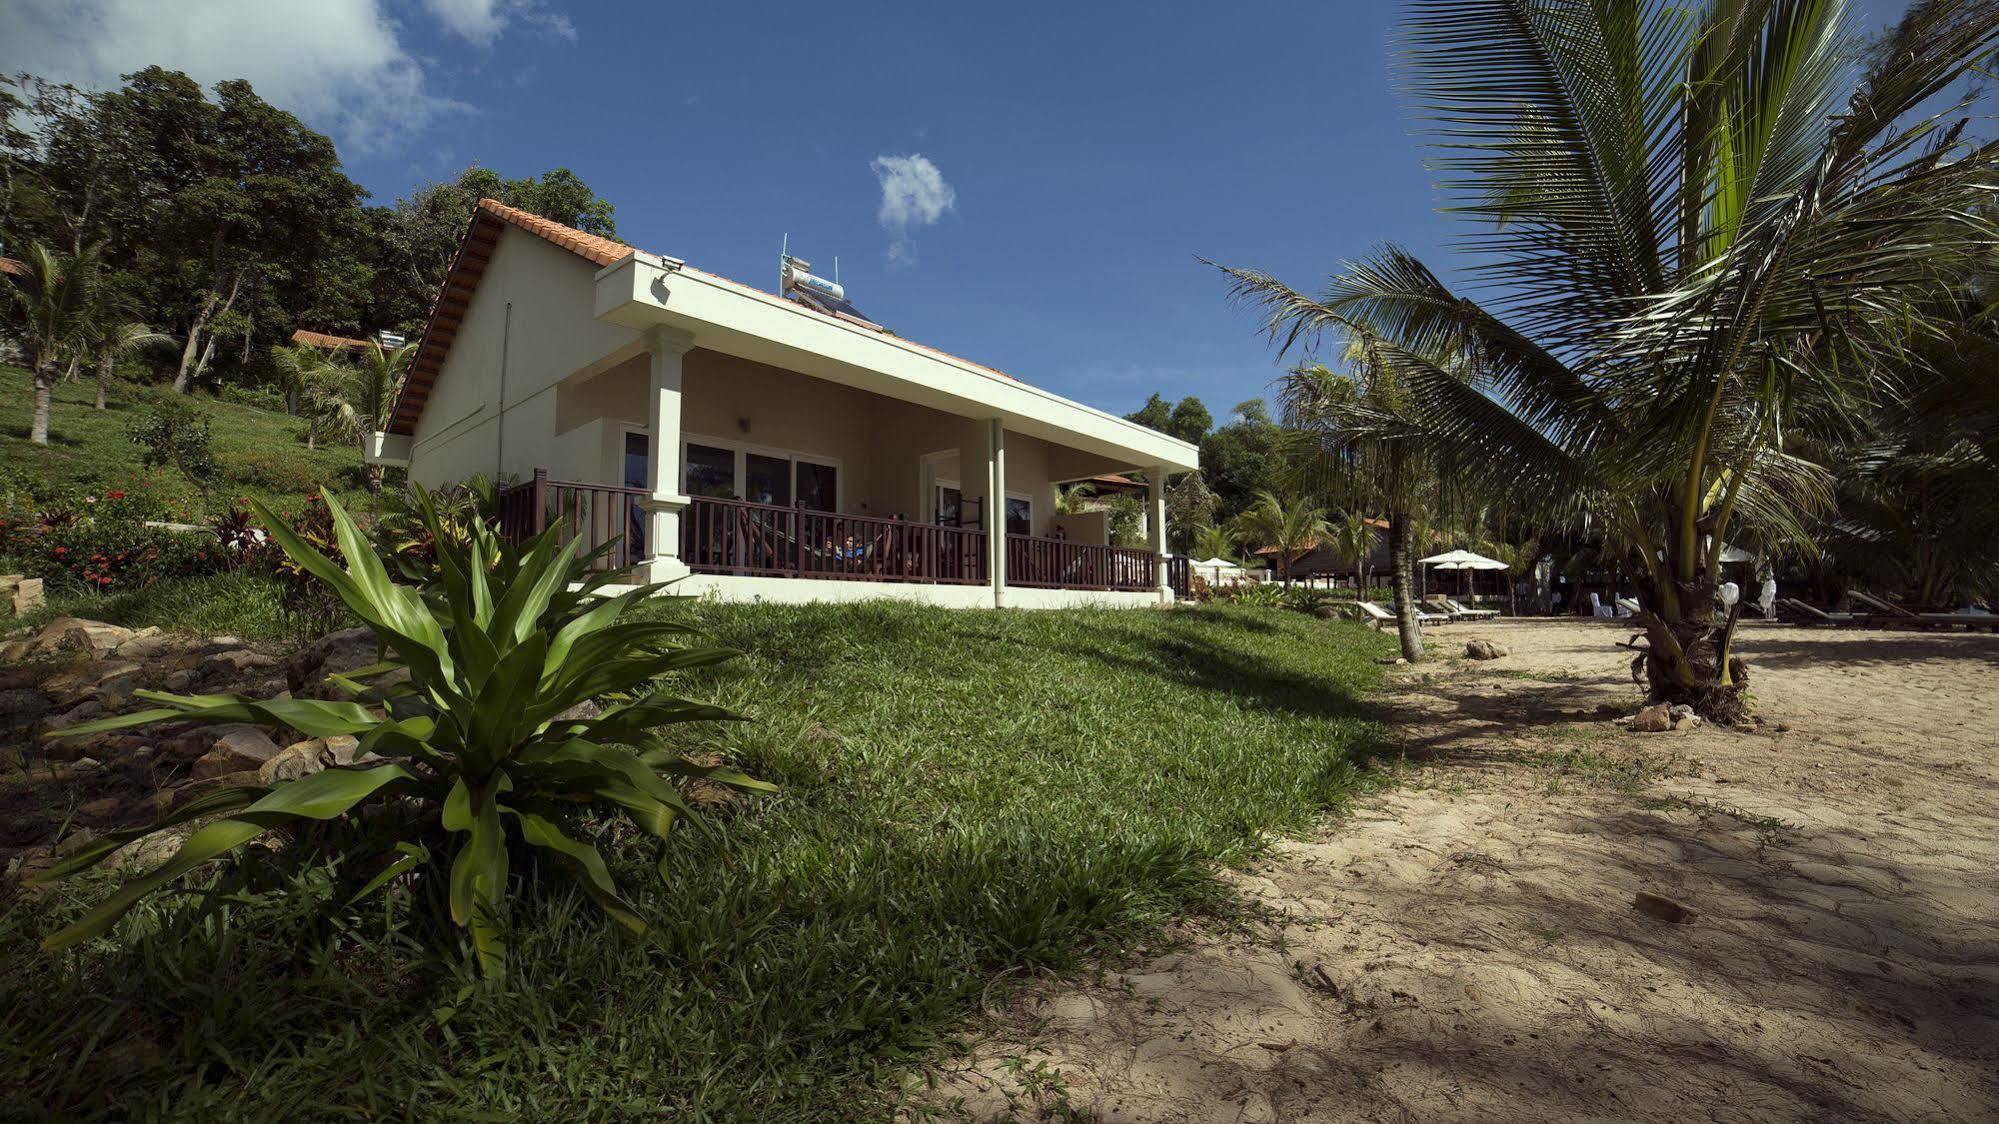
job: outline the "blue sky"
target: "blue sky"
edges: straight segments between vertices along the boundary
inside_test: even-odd
[[[1264,391],[1278,368],[1250,313],[1227,305],[1221,276],[1194,258],[1258,267],[1313,288],[1344,258],[1392,239],[1437,262],[1449,236],[1388,70],[1394,5],[1387,0],[1305,3],[896,4],[565,4],[528,0],[0,0],[0,66],[98,83],[150,61],[183,68],[206,82],[239,75],[339,140],[351,173],[382,202],[476,161],[513,177],[566,164],[613,203],[624,240],[747,282],[773,286],[781,237],[828,275],[835,255],[853,301],[892,329],[1107,410],[1131,411],[1151,392],[1199,395],[1217,414]],[[900,196],[913,218],[898,233],[884,228],[879,160],[920,156],[949,189],[949,208],[934,180]],[[1867,0],[1864,19],[1884,20],[1893,0]]]

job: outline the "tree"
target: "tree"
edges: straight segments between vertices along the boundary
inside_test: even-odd
[[[169,347],[174,341],[170,336],[156,331],[140,321],[141,312],[130,290],[129,275],[102,275],[93,283],[91,305],[79,332],[77,358],[94,364],[96,375],[95,410],[106,410],[108,391],[119,359],[144,351]]]
[[[145,468],[166,467],[174,469],[197,488],[206,509],[211,488],[220,475],[220,467],[212,455],[209,421],[185,399],[177,396],[163,396],[148,412],[131,423],[128,433],[130,439],[142,448],[141,461]]]
[[[1522,542],[1512,543],[1496,541],[1482,544],[1482,552],[1495,560],[1507,564],[1506,574],[1509,615],[1518,616],[1517,601],[1517,582],[1524,576],[1531,576],[1542,555],[1540,544],[1537,539],[1530,538]]]
[[[1126,420],[1131,421],[1163,433],[1168,431],[1171,424],[1172,408],[1160,394],[1154,391],[1140,409],[1126,416]]]
[[[1455,292],[1410,253],[1391,246],[1345,268],[1316,300],[1254,270],[1231,270],[1236,294],[1264,306],[1272,335],[1285,349],[1329,329],[1358,337],[1408,392],[1375,429],[1419,433],[1476,467],[1479,481],[1564,518],[1579,508],[1636,551],[1646,645],[1637,662],[1654,700],[1688,703],[1711,720],[1741,716],[1746,669],[1732,654],[1733,619],[1717,610],[1718,546],[1740,530],[1770,541],[1801,541],[1831,493],[1831,472],[1791,453],[1798,434],[1840,423],[1893,391],[1878,361],[1949,336],[1932,311],[1940,291],[1999,242],[1986,215],[1999,148],[1966,138],[1959,102],[1932,113],[1925,104],[1948,90],[1999,43],[1999,5],[1973,0],[1926,0],[1911,7],[1865,74],[1855,77],[1844,3],[1530,4],[1512,0],[1414,0],[1405,33],[1421,113],[1437,123],[1442,187],[1457,214],[1473,221],[1486,304]]]
[[[307,449],[315,448],[319,424],[330,408],[328,387],[339,378],[332,368],[333,364],[319,348],[301,344],[274,347],[271,351],[271,366],[292,410],[305,418],[308,424]]]
[[[1285,585],[1291,585],[1291,569],[1295,562],[1327,539],[1331,531],[1324,517],[1324,510],[1299,501],[1286,502],[1268,491],[1259,496],[1256,503],[1236,517],[1233,524],[1237,539],[1250,554],[1265,549],[1273,552]]]
[[[1194,528],[1190,537],[1190,553],[1195,559],[1204,560],[1215,558],[1232,559],[1236,556],[1236,543],[1234,535],[1225,528],[1210,523],[1200,525]]]
[[[348,432],[364,448],[372,433],[385,427],[400,378],[415,349],[415,344],[391,349],[374,342],[352,364],[340,368],[344,377],[331,384],[334,394],[321,402],[321,406],[338,427]],[[369,491],[379,491],[381,484],[381,465],[368,465],[366,478]]]
[[[1261,492],[1281,490],[1282,430],[1271,419],[1260,398],[1237,405],[1228,423],[1211,431],[1200,442],[1200,456],[1204,481],[1217,497],[1217,520],[1225,521],[1249,507]]]
[[[1345,350],[1352,372],[1341,375],[1321,365],[1296,368],[1280,382],[1280,397],[1288,430],[1289,474],[1297,486],[1323,494],[1343,492],[1351,499],[1386,511],[1398,637],[1404,659],[1414,664],[1424,658],[1415,576],[1417,545],[1429,537],[1420,532],[1419,496],[1431,480],[1438,450],[1427,434],[1396,422],[1410,394],[1393,367],[1379,361],[1372,348],[1356,345]]]
[[[1343,517],[1330,523],[1329,546],[1343,557],[1354,559],[1360,596],[1366,598],[1369,587],[1367,566],[1377,541],[1376,532],[1362,512],[1350,509]]]
[[[29,358],[34,398],[29,441],[45,447],[48,443],[52,389],[59,365],[84,345],[90,334],[97,251],[93,246],[80,255],[62,255],[40,242],[30,242],[22,252],[22,273],[9,275],[6,287],[14,327]]]
[[[1165,497],[1168,531],[1168,546],[1174,553],[1185,554],[1192,540],[1193,529],[1213,522],[1217,503],[1215,495],[1206,487],[1202,474],[1196,471],[1185,473],[1167,487]]]

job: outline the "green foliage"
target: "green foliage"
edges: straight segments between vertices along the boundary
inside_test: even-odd
[[[1231,530],[1247,552],[1252,553],[1266,549],[1273,551],[1273,561],[1278,571],[1288,582],[1292,565],[1301,557],[1324,542],[1331,535],[1323,510],[1300,500],[1286,500],[1267,492],[1259,495],[1257,502],[1238,516],[1231,524]]]
[[[165,863],[122,884],[115,894],[43,942],[54,950],[106,933],[140,899],[270,831],[372,813],[399,827],[350,839],[346,862],[379,865],[363,894],[405,874],[446,881],[451,921],[470,932],[482,974],[500,976],[506,964],[506,905],[512,854],[522,848],[572,875],[583,894],[635,932],[646,924],[620,894],[592,838],[576,838],[583,808],[615,810],[637,829],[664,842],[675,818],[690,811],[670,777],[697,778],[755,792],[771,788],[728,768],[692,766],[656,731],[664,725],[735,718],[734,713],[651,690],[656,677],[730,658],[726,649],[680,646],[692,630],[676,622],[620,620],[656,587],[598,599],[573,545],[559,548],[553,530],[516,549],[487,534],[439,553],[440,589],[434,599],[393,581],[349,515],[329,496],[326,501],[347,568],[336,565],[268,511],[258,510],[266,528],[291,559],[328,585],[382,642],[390,658],[338,680],[358,696],[391,672],[407,673],[407,685],[378,687],[379,704],[138,692],[153,708],[67,728],[55,736],[70,737],[170,720],[283,725],[307,737],[352,736],[381,762],[329,770],[268,788],[227,789],[202,797],[148,826],[101,836],[41,876],[62,879],[97,864],[128,844],[176,825],[215,815]],[[626,696],[592,717],[576,717],[572,707],[608,695]]]
[[[111,884],[93,875],[24,898],[0,916],[0,1067],[0,1117],[142,1117],[163,1100],[182,1118],[871,1120],[892,1118],[894,1092],[997,993],[991,982],[1121,960],[1189,912],[1227,922],[1239,907],[1217,870],[1255,861],[1276,834],[1308,829],[1370,776],[1361,766],[1380,736],[1366,698],[1388,641],[1355,625],[1228,607],[1152,612],[972,613],[906,604],[725,605],[653,603],[636,612],[689,620],[743,657],[696,673],[685,693],[759,715],[756,722],[681,726],[691,751],[720,754],[782,787],[778,796],[704,817],[709,830],[680,833],[668,856],[672,884],[634,896],[649,938],[616,940],[580,894],[540,893],[516,902],[508,980],[468,992],[463,972],[431,961],[418,887],[398,883],[349,908],[347,886],[370,873],[265,858],[262,880],[249,862],[134,907],[131,943],[99,941],[61,958],[36,953],[35,940],[91,908]],[[601,847],[619,882],[654,878],[650,851],[635,844]],[[245,588],[235,573],[193,584]]]
[[[145,413],[131,423],[128,430],[130,440],[141,448],[141,465],[146,468],[168,467],[198,489],[205,505],[211,488],[221,476],[221,467],[214,458],[209,420],[184,400],[176,397],[162,397]]]
[[[1214,601],[1259,608],[1278,608],[1287,604],[1287,591],[1282,585],[1266,582],[1239,582],[1216,587],[1214,591]]]
[[[10,536],[5,550],[25,560],[32,575],[71,582],[73,587],[99,592],[120,592],[146,588],[161,580],[214,573],[227,568],[227,561],[214,540],[206,534],[147,527],[131,520],[106,518],[78,521]]]
[[[141,447],[130,440],[128,423],[150,410],[168,392],[113,381],[106,411],[91,409],[95,388],[80,380],[56,385],[50,445],[33,445],[26,439],[30,412],[28,374],[17,368],[0,366],[0,490],[12,481],[37,492],[64,491],[79,497],[115,489],[156,497],[161,508],[145,517],[197,523],[204,517],[200,494],[177,473],[148,470],[141,466]],[[227,477],[229,467],[241,458],[271,455],[275,450],[311,471],[313,488],[324,484],[343,491],[343,498],[362,500],[359,450],[349,441],[309,451],[299,443],[298,421],[282,414],[197,395],[180,398],[209,422],[213,454]],[[244,483],[230,500],[246,495],[289,506],[311,491],[278,491]]]
[[[233,485],[263,494],[296,495],[310,494],[318,484],[321,474],[308,462],[304,462],[295,452],[275,450],[254,450],[233,456],[220,470],[220,475]]]

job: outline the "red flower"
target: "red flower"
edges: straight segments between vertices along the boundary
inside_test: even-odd
[[[114,500],[126,498],[127,493],[122,490],[112,490],[107,493],[107,498]]]

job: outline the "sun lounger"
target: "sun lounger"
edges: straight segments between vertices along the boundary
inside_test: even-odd
[[[1852,590],[1847,594],[1853,601],[1877,612],[1888,616],[1909,618],[1919,616],[1909,610],[1866,592],[1858,590]]]
[[[1500,615],[1498,610],[1488,609],[1468,608],[1450,597],[1435,597],[1424,602],[1425,606],[1447,615],[1453,620],[1475,620],[1491,618]]]
[[[1398,617],[1391,610],[1371,601],[1361,600],[1355,603],[1361,615],[1361,619],[1373,624],[1378,632],[1386,625],[1396,623]],[[1416,615],[1419,624],[1443,624],[1449,622],[1449,617],[1432,612],[1426,612],[1419,610]]]
[[[1779,598],[1775,603],[1780,619],[1807,626],[1833,627],[1854,625],[1859,622],[1853,614],[1843,613],[1829,613],[1809,604],[1793,598]]]
[[[1642,605],[1634,598],[1618,597],[1615,602],[1618,617],[1627,617],[1641,611]]]

